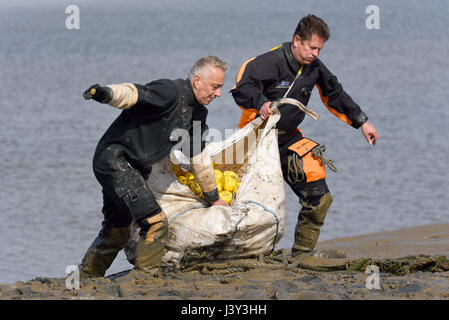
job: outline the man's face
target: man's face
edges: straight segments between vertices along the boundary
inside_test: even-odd
[[[204,71],[200,74],[195,76],[192,81],[192,86],[195,96],[199,103],[203,105],[207,105],[214,99],[221,96],[221,89],[224,84],[225,75],[224,71],[217,67],[209,66],[211,67],[206,67]]]
[[[325,43],[325,40],[315,34],[312,34],[311,38],[307,40],[303,40],[296,34],[294,38],[291,45],[292,53],[296,61],[301,64],[307,65],[313,62],[318,56]]]

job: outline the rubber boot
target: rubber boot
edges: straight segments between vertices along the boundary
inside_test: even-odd
[[[295,241],[292,250],[292,256],[298,258],[305,257],[311,254],[318,240],[320,232],[320,229],[324,223],[324,220],[328,210],[333,200],[330,193],[327,193],[319,198],[319,201],[301,201],[302,206],[303,206],[299,214],[298,221],[295,230],[295,236],[294,234]]]
[[[104,277],[106,271],[112,263],[120,250],[124,248],[130,236],[131,226],[121,228],[111,227],[103,227],[99,234],[89,247],[79,267],[81,281],[89,278]]]
[[[165,245],[168,239],[168,221],[166,215],[162,211],[154,215],[139,222],[140,230],[140,238],[136,248],[136,256],[135,269],[145,272],[150,272],[155,269],[160,267],[161,260],[164,253]]]

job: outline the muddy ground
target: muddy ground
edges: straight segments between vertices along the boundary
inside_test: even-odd
[[[260,257],[252,260],[238,261],[232,264],[211,266],[206,264],[193,268],[189,271],[176,273],[162,272],[151,275],[131,270],[107,277],[81,282],[79,289],[67,289],[65,278],[51,278],[41,277],[28,281],[5,285],[0,285],[0,299],[10,300],[20,299],[73,300],[145,299],[158,300],[296,300],[334,299],[377,300],[418,299],[422,300],[449,299],[449,224],[439,224],[394,231],[326,241],[319,243],[318,248],[332,254],[306,258],[300,261],[292,260],[278,251],[277,261]],[[379,274],[366,274],[366,269],[370,264],[379,268]]]

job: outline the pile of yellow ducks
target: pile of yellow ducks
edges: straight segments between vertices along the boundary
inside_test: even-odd
[[[222,171],[214,168],[215,177],[218,191],[220,199],[221,199],[230,204],[234,196],[237,192],[240,186],[240,182],[238,180],[238,175],[233,171]],[[172,169],[176,176],[179,182],[187,186],[193,192],[202,198],[203,198],[203,194],[200,186],[196,180],[193,174],[189,171],[185,171],[179,166],[172,164]]]

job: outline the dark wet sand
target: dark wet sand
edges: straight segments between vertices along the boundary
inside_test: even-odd
[[[425,299],[449,299],[449,264],[447,259],[441,257],[449,258],[449,224],[438,224],[399,230],[324,241],[318,244],[317,249],[345,251],[347,258],[331,259],[310,257],[304,261],[303,268],[294,270],[274,270],[256,269],[225,274],[205,274],[198,270],[188,272],[149,274],[133,271],[106,278],[100,278],[82,282],[80,289],[66,290],[65,278],[37,278],[29,281],[0,286],[0,299],[49,299],[53,300],[78,299],[122,299],[183,300],[191,299],[200,300],[247,300],[352,299]],[[379,289],[367,289],[366,280],[370,275],[363,272],[368,264],[378,265],[381,269],[379,276]],[[316,271],[326,266],[336,267],[336,271]],[[359,266],[358,271],[350,271],[346,266]],[[413,256],[405,259],[399,259],[407,256]],[[361,258],[372,258],[365,261]]]
[[[410,255],[443,255],[449,257],[449,223],[443,224],[427,225],[387,232],[377,233],[373,233],[351,237],[341,238],[320,242],[316,247],[322,249],[336,249],[346,251],[349,258],[369,257],[374,258],[395,258]]]

